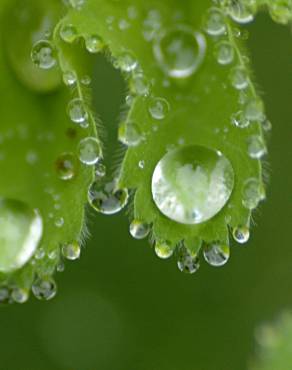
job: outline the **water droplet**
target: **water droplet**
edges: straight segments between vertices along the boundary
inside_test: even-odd
[[[125,52],[121,54],[120,54],[115,61],[114,64],[115,67],[120,69],[124,72],[128,72],[128,73],[133,71],[137,68],[138,64],[137,60],[133,54],[129,52]]]
[[[119,136],[119,141],[128,146],[136,146],[140,144],[142,140],[143,137],[137,124],[131,121],[129,122],[124,122],[120,125],[119,129],[118,138]]]
[[[48,251],[48,256],[50,260],[54,260],[57,259],[58,255],[58,251],[57,250],[53,250],[49,252]]]
[[[99,162],[96,165],[95,170],[95,174],[96,178],[103,178],[106,174],[106,169],[105,165]]]
[[[250,122],[246,117],[243,112],[244,111],[239,111],[231,116],[231,123],[237,127],[241,128],[245,128],[249,126],[250,124]]]
[[[178,257],[177,264],[180,271],[186,273],[192,274],[198,271],[199,267],[200,267],[200,263],[199,259],[197,255],[192,255],[188,249],[183,245],[179,247],[178,252]]]
[[[35,281],[32,286],[32,291],[35,297],[40,300],[49,300],[56,296],[57,291],[57,287],[55,281],[50,277],[42,278],[38,277]]]
[[[250,99],[246,104],[245,108],[245,112],[244,112],[247,119],[251,121],[257,121],[261,122],[265,119],[263,101],[262,103],[261,99],[253,98],[255,99]]]
[[[152,177],[152,193],[155,204],[164,215],[177,222],[185,224],[197,224],[208,220],[216,215],[224,206],[227,202],[233,190],[234,178],[234,174],[233,169],[228,159],[219,152],[206,147],[193,145],[183,147],[168,152],[157,164]]]
[[[131,107],[133,103],[134,99],[134,96],[132,95],[127,95],[125,99],[126,105],[129,107]]]
[[[84,103],[82,99],[79,98],[75,98],[69,102],[67,110],[68,112],[68,114],[72,122],[79,124],[82,124],[87,121],[88,117],[88,114]]]
[[[144,160],[140,160],[138,163],[138,167],[141,169],[144,169],[145,165],[145,161]]]
[[[50,68],[56,65],[56,55],[55,50],[50,42],[47,45],[47,41],[54,26],[60,19],[60,7],[55,2],[49,1],[45,5],[39,1],[23,1],[17,5],[6,7],[6,11],[1,20],[2,28],[2,51],[6,53],[9,65],[18,79],[25,87],[38,93],[47,93],[56,90],[60,85],[61,79],[60,70],[57,68]],[[44,40],[45,44],[42,43],[43,47],[48,47],[48,49],[41,48],[41,53],[38,45],[33,53],[33,57],[37,64],[34,64],[31,59],[33,46],[37,40]],[[45,67],[45,69],[39,68],[41,66]],[[45,53],[49,53],[46,57]]]
[[[14,302],[21,304],[27,302],[28,298],[29,298],[29,294],[28,290],[21,288],[17,288],[19,287],[12,289],[11,298],[12,298]]]
[[[18,200],[6,199],[0,199],[0,242],[1,246],[0,253],[0,271],[7,273],[20,268],[25,265],[35,252],[42,236],[43,230],[43,224],[41,216],[37,211],[32,209],[26,204]]]
[[[169,111],[169,104],[167,100],[163,98],[155,97],[157,98],[152,98],[150,99],[148,109],[150,114],[152,118],[158,120],[162,120],[165,118]]]
[[[254,178],[250,178],[244,183],[242,193],[242,203],[244,207],[251,210],[255,209],[258,206],[259,202],[265,199],[265,191],[263,185],[258,179]]]
[[[77,80],[77,76],[75,72],[73,71],[65,71],[63,75],[63,81],[66,86],[73,86],[75,85]]]
[[[271,18],[276,22],[282,24],[287,24],[292,21],[291,20],[292,16],[291,17],[292,11],[292,5],[290,0],[274,0],[269,3],[269,10]]]
[[[272,123],[267,119],[266,119],[262,122],[262,126],[264,130],[265,131],[270,131],[272,128]]]
[[[230,249],[228,245],[224,245],[216,242],[209,245],[204,248],[203,252],[204,258],[208,264],[212,265],[210,266],[218,267],[222,266],[226,264],[230,256]]]
[[[215,52],[216,58],[218,63],[222,65],[227,65],[233,62],[234,58],[234,49],[232,45],[229,41],[221,41],[216,45]]]
[[[150,93],[150,84],[148,80],[144,74],[142,73],[136,73],[138,74],[134,74],[130,83],[130,86],[133,93],[140,96],[148,96]]]
[[[117,213],[123,209],[126,205],[128,201],[128,189],[117,189],[115,180],[111,182],[108,182],[104,184],[100,184],[100,182],[94,182],[90,188],[88,195],[88,199],[90,204],[96,211],[107,215],[111,215]]]
[[[64,219],[65,218],[62,217],[58,218],[55,222],[55,226],[59,228],[63,227],[64,225]]]
[[[75,41],[78,35],[77,30],[74,25],[70,24],[63,24],[60,29],[60,36],[62,40],[68,43],[71,43]]]
[[[91,80],[90,76],[86,75],[82,77],[81,80],[81,84],[83,84],[85,86],[89,86],[91,84]]]
[[[161,241],[161,240],[155,242],[155,246],[154,249],[157,256],[162,259],[167,259],[171,257],[173,255],[174,251],[174,247],[167,241]]]
[[[226,31],[226,27],[225,22],[224,15],[220,9],[214,7],[214,8],[209,9],[205,23],[205,29],[208,34],[212,36],[216,36],[223,35]]]
[[[101,158],[101,148],[99,142],[96,138],[92,137],[87,137],[80,141],[78,150],[79,154],[79,158],[82,163],[88,165],[93,165],[97,163]]]
[[[239,226],[234,228],[232,234],[235,241],[241,244],[248,242],[250,236],[250,232],[248,227],[246,226]]]
[[[79,243],[76,241],[73,242],[68,244],[67,244],[62,247],[62,253],[65,258],[72,261],[80,258],[81,250]]]
[[[239,1],[237,1],[237,2],[231,5],[229,5],[228,12],[233,21],[240,24],[246,24],[252,22],[254,19],[254,14],[252,10],[252,6],[248,6]]]
[[[158,36],[154,44],[154,53],[157,61],[169,76],[175,78],[185,78],[193,75],[198,70],[204,59],[206,51],[206,42],[205,38],[201,33],[194,31],[187,26],[179,26],[175,28],[166,30]]]
[[[77,165],[76,162],[76,157],[71,153],[64,153],[60,155],[55,163],[56,168],[57,172],[59,178],[63,180],[70,180],[74,178],[76,174],[76,169]]]
[[[63,261],[60,261],[56,268],[58,272],[63,272],[65,269],[65,265]]]
[[[50,41],[46,40],[41,40],[37,42],[36,42],[33,47],[32,49],[31,56],[33,63],[37,66],[42,69],[49,69],[53,68],[56,64],[55,50],[54,49]]]
[[[249,137],[248,142],[248,153],[251,158],[255,159],[259,159],[263,157],[267,152],[267,150],[265,144],[265,143],[262,137],[257,135],[252,135],[254,136]]]
[[[36,251],[34,256],[36,260],[40,260],[44,258],[45,256],[45,250],[42,248],[38,248]]]
[[[86,48],[88,52],[93,53],[98,53],[102,51],[105,45],[102,39],[102,38],[97,35],[92,35],[88,37],[87,37],[85,41]]]
[[[237,66],[232,69],[230,77],[231,79],[232,86],[238,90],[242,90],[247,88],[249,84],[249,79],[247,70],[243,67],[241,66]]]
[[[147,224],[141,221],[137,220],[133,220],[131,224],[130,223],[130,228],[129,230],[132,237],[136,239],[142,239],[146,238],[150,231],[150,226]]]

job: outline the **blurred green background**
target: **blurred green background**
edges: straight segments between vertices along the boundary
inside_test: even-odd
[[[233,245],[231,262],[222,269],[215,269],[203,264],[199,272],[193,276],[184,275],[177,270],[174,260],[165,262],[158,259],[145,241],[133,241],[128,233],[128,223],[126,214],[110,217],[98,216],[90,211],[89,224],[92,236],[85,249],[79,262],[67,262],[65,272],[57,276],[59,294],[53,301],[41,303],[33,298],[27,304],[4,307],[0,310],[1,343],[0,348],[0,369],[7,370],[224,370],[244,370],[255,349],[254,330],[259,323],[273,320],[283,309],[292,308],[291,190],[292,186],[291,162],[292,154],[291,138],[292,96],[292,38],[289,29],[275,25],[266,16],[260,16],[254,24],[249,27],[251,36],[249,42],[258,83],[263,92],[269,117],[273,124],[273,132],[269,145],[269,161],[267,167],[271,177],[267,200],[255,217],[256,225],[252,232],[251,241],[244,247]],[[118,74],[100,59],[95,67],[95,104],[103,122],[114,129],[124,97],[125,88]],[[115,137],[112,133],[107,140],[113,141]]]

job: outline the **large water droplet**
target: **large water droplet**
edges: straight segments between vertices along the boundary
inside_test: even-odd
[[[128,193],[127,189],[116,189],[116,182],[114,181],[102,184],[98,181],[93,183],[90,189],[89,188],[88,199],[90,204],[96,211],[107,215],[111,215],[117,213],[123,209],[126,205],[128,200]]]
[[[265,191],[262,183],[256,178],[251,178],[247,180],[246,180],[243,186],[242,193],[242,202],[243,206],[251,210],[255,209],[258,206],[259,202],[265,199]]]
[[[101,158],[101,148],[99,142],[96,138],[92,137],[87,137],[80,141],[78,150],[79,152],[79,158],[81,162],[87,165],[93,165],[97,163]]]
[[[130,229],[129,230],[132,237],[136,239],[143,239],[147,237],[150,231],[150,225],[141,221],[137,220],[133,220],[130,225]]]
[[[168,75],[174,78],[185,78],[190,76],[196,72],[204,59],[206,51],[206,43],[205,38],[201,33],[194,31],[187,26],[182,25],[174,28],[166,30],[158,36],[154,44],[154,53],[157,61]]]
[[[235,241],[241,244],[242,244],[246,243],[249,239],[250,235],[250,231],[248,227],[246,226],[239,226],[234,228],[232,234]]]
[[[214,7],[214,8],[209,9],[206,19],[205,24],[205,29],[208,34],[212,36],[218,36],[224,34],[226,31],[226,26],[225,22],[224,15],[220,9]]]
[[[2,272],[9,272],[22,267],[34,254],[37,248],[43,233],[43,225],[41,216],[37,211],[32,209],[26,204],[18,200],[4,199],[0,199],[0,270]]]
[[[226,264],[230,256],[230,249],[228,245],[226,245],[218,243],[212,243],[204,248],[203,253],[205,259],[207,263],[211,265],[211,266],[218,267],[222,266]]]
[[[77,166],[76,162],[76,158],[73,153],[62,153],[58,158],[55,163],[56,168],[58,176],[61,180],[65,180],[65,181],[73,179],[76,174],[76,168]]]
[[[155,97],[157,98],[152,98],[150,99],[148,109],[150,114],[152,118],[158,120],[162,120],[165,118],[169,111],[169,104],[167,100],[163,98]]]
[[[170,242],[161,240],[160,241],[156,241],[155,244],[154,249],[157,256],[162,259],[166,259],[170,258],[173,254],[174,252],[174,248],[171,244]]]
[[[168,152],[157,164],[152,177],[152,193],[155,204],[164,215],[175,221],[185,224],[197,224],[208,220],[217,214],[224,206],[228,200],[233,190],[234,178],[233,169],[229,161],[219,152],[205,147],[192,145],[179,148]]]
[[[34,44],[34,45],[32,49],[31,56],[33,63],[37,66],[42,69],[49,69],[53,68],[56,64],[56,59],[54,47],[52,45],[50,41],[46,40],[41,40]]]
[[[40,300],[49,300],[56,296],[57,291],[57,287],[55,281],[50,277],[42,278],[38,277],[35,281],[32,286],[32,291],[35,297]]]
[[[73,242],[68,244],[63,245],[62,248],[62,253],[65,258],[72,261],[77,259],[80,258],[81,251],[80,244],[76,241]]]
[[[194,273],[198,270],[200,266],[200,262],[198,256],[196,255],[192,255],[188,249],[183,245],[179,247],[178,252],[178,258],[177,263],[179,270],[185,273],[193,274]]]

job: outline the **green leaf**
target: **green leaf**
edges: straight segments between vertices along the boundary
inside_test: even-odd
[[[251,213],[243,199],[244,185],[250,178],[258,182],[258,193],[262,191],[262,183],[261,162],[256,158],[251,158],[249,151],[257,150],[260,145],[265,152],[260,121],[264,120],[263,104],[257,95],[251,79],[249,62],[237,26],[229,19],[226,4],[217,9],[224,32],[216,37],[207,35],[204,31],[207,23],[211,28],[214,15],[210,10],[211,2],[193,2],[189,1],[179,4],[170,1],[154,2],[138,2],[134,5],[130,2],[106,2],[88,0],[80,10],[72,10],[65,19],[65,23],[73,25],[80,36],[87,40],[95,34],[106,44],[114,64],[124,72],[125,78],[128,82],[132,103],[128,113],[119,130],[120,139],[129,145],[119,176],[119,186],[135,190],[134,205],[134,218],[144,223],[152,224],[153,239],[169,241],[173,247],[183,241],[192,250],[193,239],[198,238],[208,243],[219,242],[228,245],[229,233],[228,228],[249,227]],[[233,168],[235,179],[233,191],[229,202],[221,211],[208,221],[192,225],[177,222],[163,215],[155,204],[151,191],[151,183],[154,170],[157,164],[170,148],[177,148],[196,145],[221,152],[230,162]],[[201,64],[183,78],[177,78],[175,71],[169,71],[168,61],[163,60],[159,43],[168,42],[167,38],[176,37],[175,32],[187,42],[190,35],[194,32],[202,48]],[[234,115],[241,110],[254,121],[245,128],[236,127],[232,122]],[[156,98],[163,99],[165,111],[168,111],[162,119],[155,119],[151,107]],[[239,67],[246,79],[246,86],[237,89],[232,86],[231,76],[236,72],[235,67]],[[202,244],[196,242],[197,248]]]
[[[43,237],[35,257],[21,270],[7,275],[7,268],[1,280],[9,286],[29,286],[37,276],[33,291],[38,298],[52,298],[56,287],[50,276],[61,262],[60,251],[69,259],[77,258],[84,231],[84,207],[88,199],[93,208],[107,214],[114,213],[124,207],[128,199],[128,188],[133,199],[130,232],[136,239],[147,236],[150,229],[156,252],[162,258],[170,257],[178,245],[178,266],[184,272],[194,272],[199,268],[198,253],[203,247],[205,259],[213,266],[222,266],[229,258],[229,227],[238,242],[243,243],[248,240],[252,211],[264,197],[261,158],[266,152],[262,128],[269,128],[262,103],[253,84],[249,60],[244,45],[245,33],[238,29],[238,23],[246,23],[253,20],[257,3],[239,2],[236,7],[228,1],[219,1],[216,7],[209,1],[141,1],[69,0],[67,14],[61,19],[62,7],[57,0],[51,2],[27,0],[10,4],[2,2],[1,21],[2,43],[0,64],[3,77],[1,111],[4,122],[1,127],[3,159],[0,163],[5,177],[0,186],[0,194],[4,200],[13,199],[24,204],[43,219]],[[103,158],[100,130],[92,102],[89,73],[94,62],[94,53],[103,53],[123,75],[128,86],[128,94],[118,133],[125,155],[117,171],[104,178],[98,172],[93,186],[95,164]],[[162,189],[154,174],[162,174]],[[29,234],[30,226],[25,226],[24,237]],[[13,214],[13,210],[5,209],[6,214]],[[88,158],[94,151],[95,159]],[[21,224],[20,215],[16,220]]]

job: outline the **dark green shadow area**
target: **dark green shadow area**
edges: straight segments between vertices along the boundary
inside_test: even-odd
[[[1,343],[0,347],[1,369],[12,370],[245,370],[247,361],[254,348],[253,332],[257,324],[272,319],[285,308],[292,307],[292,288],[291,209],[290,201],[292,182],[289,160],[292,156],[291,137],[292,97],[292,39],[288,29],[275,25],[262,15],[250,29],[251,33],[250,44],[257,79],[263,91],[268,113],[274,127],[270,145],[269,170],[272,180],[269,188],[267,201],[255,217],[257,225],[253,230],[251,241],[246,247],[233,246],[231,262],[225,267],[217,270],[204,265],[195,276],[186,276],[177,271],[174,260],[166,262],[158,260],[146,242],[132,240],[128,233],[128,223],[125,215],[110,217],[96,215],[90,211],[89,224],[92,236],[79,262],[66,264],[65,273],[57,275],[59,294],[53,302],[41,303],[33,299],[27,305],[3,307],[0,311]],[[123,98],[124,86],[119,76],[101,60],[96,71],[96,80],[100,85],[96,87],[96,108],[106,125],[115,124]]]

